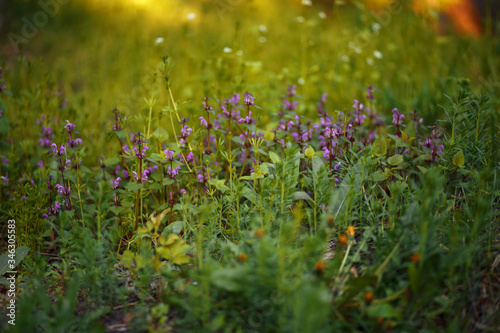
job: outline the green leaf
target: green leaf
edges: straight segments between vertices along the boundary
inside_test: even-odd
[[[113,156],[115,157],[111,157],[104,160],[103,163],[108,166],[113,166],[119,163],[120,161],[120,157],[118,156]]]
[[[382,304],[377,304],[371,305],[368,309],[368,316],[372,318],[398,318],[400,317],[400,313],[391,305],[387,303],[380,303]]]
[[[165,237],[172,233],[178,235],[183,229],[185,224],[184,221],[178,221],[174,222],[165,227],[161,235]]]
[[[321,168],[323,165],[324,167],[324,163],[322,159],[323,158],[321,158],[317,156],[313,156],[312,159],[312,167],[313,173],[317,173]]]
[[[417,167],[421,172],[425,174],[426,172],[427,174],[428,169],[426,169],[426,168],[421,166],[417,166]]]
[[[300,191],[293,193],[293,200],[307,200],[313,202],[312,198],[305,192],[301,191]]]
[[[387,152],[387,143],[383,135],[379,135],[377,139],[374,142],[372,146],[372,156],[376,156],[378,157],[386,154]]]
[[[383,172],[379,171],[377,171],[371,176],[373,180],[377,182],[386,180],[388,177]]]
[[[130,181],[127,185],[126,187],[129,191],[134,192],[135,192],[142,188],[142,184],[141,183],[137,183],[134,181]]]
[[[129,250],[125,250],[122,255],[121,258],[121,264],[127,268],[131,269],[132,261],[133,260],[135,255],[134,254],[133,252]]]
[[[210,273],[210,280],[212,284],[221,289],[229,291],[237,291],[240,287],[239,281],[244,281],[243,277],[245,272],[240,266],[235,268],[224,268],[215,270]]]
[[[463,166],[465,162],[465,158],[462,150],[459,150],[453,157],[453,163],[455,166],[455,167],[459,168],[463,167]]]
[[[276,164],[280,163],[281,161],[280,157],[275,153],[271,151],[269,152],[269,156],[273,163]]]
[[[397,165],[403,162],[403,156],[399,154],[395,154],[397,155],[392,156],[388,159],[388,163],[391,165]]]
[[[5,253],[0,256],[0,276],[4,274],[8,271],[12,271],[26,256],[29,252],[30,248],[26,246],[21,246],[16,249],[14,259],[15,262],[12,267],[10,263],[9,265],[9,260],[12,260],[9,256],[10,253],[8,252]]]

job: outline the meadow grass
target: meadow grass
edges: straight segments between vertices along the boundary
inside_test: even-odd
[[[16,54],[5,37],[0,79],[0,160],[2,234],[7,240],[7,219],[16,219],[17,260],[17,326],[3,325],[6,332],[115,332],[194,332],[479,331],[498,328],[499,283],[498,166],[498,80],[500,40],[489,34],[477,38],[436,34],[434,21],[405,10],[379,22],[380,13],[359,6],[345,6],[332,15],[318,7],[235,3],[222,12],[211,2],[181,6],[144,4],[133,8],[115,0],[103,6],[74,1],[66,5]],[[37,12],[37,6],[20,4],[11,8],[9,29],[21,32],[20,17]]]

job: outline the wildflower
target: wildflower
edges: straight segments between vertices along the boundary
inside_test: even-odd
[[[64,128],[69,132],[67,133],[72,133],[75,127],[75,125],[71,123],[68,122],[65,126]]]
[[[43,168],[44,164],[43,160],[40,160],[37,164],[37,165],[39,168]]]
[[[180,194],[183,196],[187,195],[187,192],[184,188],[180,190]]]
[[[334,166],[334,171],[338,171],[341,165],[340,161],[339,163]]]
[[[315,271],[318,273],[322,273],[326,265],[325,265],[324,261],[320,260],[318,260],[315,264]]]
[[[0,178],[3,183],[6,184],[9,182],[9,178],[5,177],[6,176],[1,176]]]
[[[374,296],[374,295],[373,291],[369,291],[365,293],[364,298],[367,303],[370,303],[372,300]]]
[[[260,228],[259,227],[256,231],[256,234],[258,238],[262,238],[265,232],[264,229]]]
[[[170,161],[173,161],[174,159],[174,153],[176,153],[172,150],[167,149],[167,150],[164,151],[165,156],[165,160],[166,159]]]
[[[418,253],[413,253],[411,256],[411,260],[413,263],[417,263],[420,259],[421,261],[422,256]]]
[[[240,118],[238,121],[238,123],[244,123],[251,124],[255,123],[254,119],[251,118],[252,114],[252,113],[250,110],[248,115],[244,118]]]
[[[129,179],[129,174],[127,170],[122,170],[122,173],[123,177],[127,179],[128,177]]]
[[[52,149],[52,153],[56,154],[60,156],[66,154],[66,149],[64,145],[61,145],[58,149],[57,144],[53,143],[51,145]]]
[[[146,156],[146,151],[150,148],[147,146],[142,146],[142,148],[141,149],[140,145],[138,149],[135,145],[133,148],[135,152],[136,157],[138,157],[140,159],[144,159]]]
[[[7,164],[8,162],[8,158],[6,158],[6,157],[2,155],[1,158],[1,160],[3,164]]]
[[[254,95],[247,92],[246,92],[243,94],[244,98],[244,104],[248,106],[254,106],[254,102],[256,98],[252,96]]]
[[[56,188],[58,193],[63,195],[65,196],[69,196],[71,193],[71,186],[65,187],[64,185],[56,184],[55,187]]]
[[[400,114],[397,108],[394,108],[392,111],[393,115],[393,119],[392,123],[398,127],[400,127],[402,123],[402,120],[405,116],[402,114]]]
[[[115,190],[119,187],[121,179],[121,177],[117,177],[117,178],[111,181],[113,190]]]
[[[169,165],[167,165],[167,176],[171,179],[173,179],[178,175],[181,168],[180,166],[173,168]]]
[[[242,263],[246,261],[248,259],[248,255],[245,253],[240,253],[238,256],[238,260]]]
[[[347,235],[342,234],[339,238],[339,244],[342,246],[347,245],[348,241],[347,237],[345,236]]]
[[[69,147],[73,148],[81,144],[82,142],[83,141],[79,138],[73,140],[70,135],[69,139],[68,144]]]
[[[285,99],[284,98],[283,102],[286,110],[291,111],[296,109],[299,102],[297,101],[291,102]]]
[[[336,188],[337,186],[337,182],[338,184],[339,180],[340,179],[336,178],[334,179],[335,185]]]
[[[194,160],[194,156],[193,152],[189,152],[186,156],[186,160],[188,163],[193,161]]]
[[[202,116],[198,118],[200,119],[200,125],[206,128],[208,128],[208,123],[204,117]]]
[[[355,227],[353,226],[348,226],[347,233],[346,231],[347,236],[352,237],[354,237],[355,233]]]
[[[53,207],[54,214],[58,213],[61,208],[60,204],[56,202]]]
[[[113,192],[113,202],[115,206],[120,206],[121,204],[121,203],[115,192],[114,194]]]

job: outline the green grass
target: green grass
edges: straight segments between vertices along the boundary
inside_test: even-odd
[[[290,332],[476,331],[498,327],[499,282],[498,78],[500,41],[497,36],[485,35],[477,39],[451,34],[439,37],[433,29],[433,22],[406,10],[392,16],[389,24],[374,28],[375,18],[367,8],[346,5],[338,16],[321,18],[317,7],[296,7],[277,4],[264,10],[257,4],[242,3],[220,16],[211,2],[183,9],[122,6],[116,1],[104,6],[71,1],[15,55],[4,38],[5,51],[0,58],[6,89],[0,93],[0,156],[0,177],[2,252],[7,251],[8,219],[15,219],[17,248],[31,250],[18,267],[16,326],[4,325],[6,332],[104,332],[125,328],[132,332]],[[9,12],[9,31],[22,31],[21,16],[31,17],[39,8],[32,3],[13,6]],[[316,108],[323,93],[328,93],[322,117],[334,122],[339,132],[334,139],[327,139]],[[243,119],[252,111],[251,123],[219,117],[224,100],[240,93],[239,103],[227,103],[228,111],[239,110]],[[179,145],[183,117],[189,117],[185,146]],[[358,100],[378,115],[355,111],[352,99]],[[400,126],[392,124],[393,108],[405,115]],[[245,91],[256,97],[255,105],[244,105]],[[299,102],[295,110],[283,110],[284,100]],[[149,147],[139,159],[133,148]],[[195,20],[183,19],[190,10],[197,12]],[[312,136],[301,141],[296,138],[312,129]],[[367,98],[367,86],[374,86],[374,98]],[[51,138],[46,147],[41,147],[39,138]],[[82,139],[82,143],[70,148],[69,140]],[[286,94],[290,85],[297,85],[295,93]],[[329,146],[331,158],[324,155],[323,146]],[[359,115],[367,115],[361,124],[355,122]],[[167,159],[168,149],[174,152],[173,160]],[[67,122],[76,126],[68,134]],[[177,166],[180,174],[168,176]],[[161,19],[162,13],[177,20]],[[140,177],[148,168],[147,181]],[[201,116],[211,125],[200,124]],[[185,164],[191,153],[195,160]],[[10,299],[1,295],[2,305]],[[214,109],[204,108],[202,100]]]

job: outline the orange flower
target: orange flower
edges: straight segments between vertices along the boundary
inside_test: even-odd
[[[238,256],[238,260],[243,263],[244,262],[248,259],[248,255],[244,253],[240,253]]]
[[[366,302],[369,303],[371,302],[374,296],[374,293],[372,291],[368,291],[367,294],[366,292],[364,297]]]
[[[258,229],[257,229],[256,233],[257,237],[261,238],[264,234],[265,233],[264,229],[260,228]]]
[[[347,245],[348,241],[347,237],[343,234],[339,237],[339,244],[342,246]]]
[[[333,216],[331,214],[329,217],[328,215],[327,222],[330,227],[333,227],[335,223],[335,220]]]
[[[315,271],[319,273],[321,273],[324,269],[325,268],[325,264],[322,260],[318,260],[315,264]]]
[[[347,230],[346,234],[350,237],[354,237],[355,233],[355,227],[353,226],[349,226],[347,229]]]
[[[411,256],[411,260],[413,263],[417,263],[422,257],[419,253],[413,253]]]

